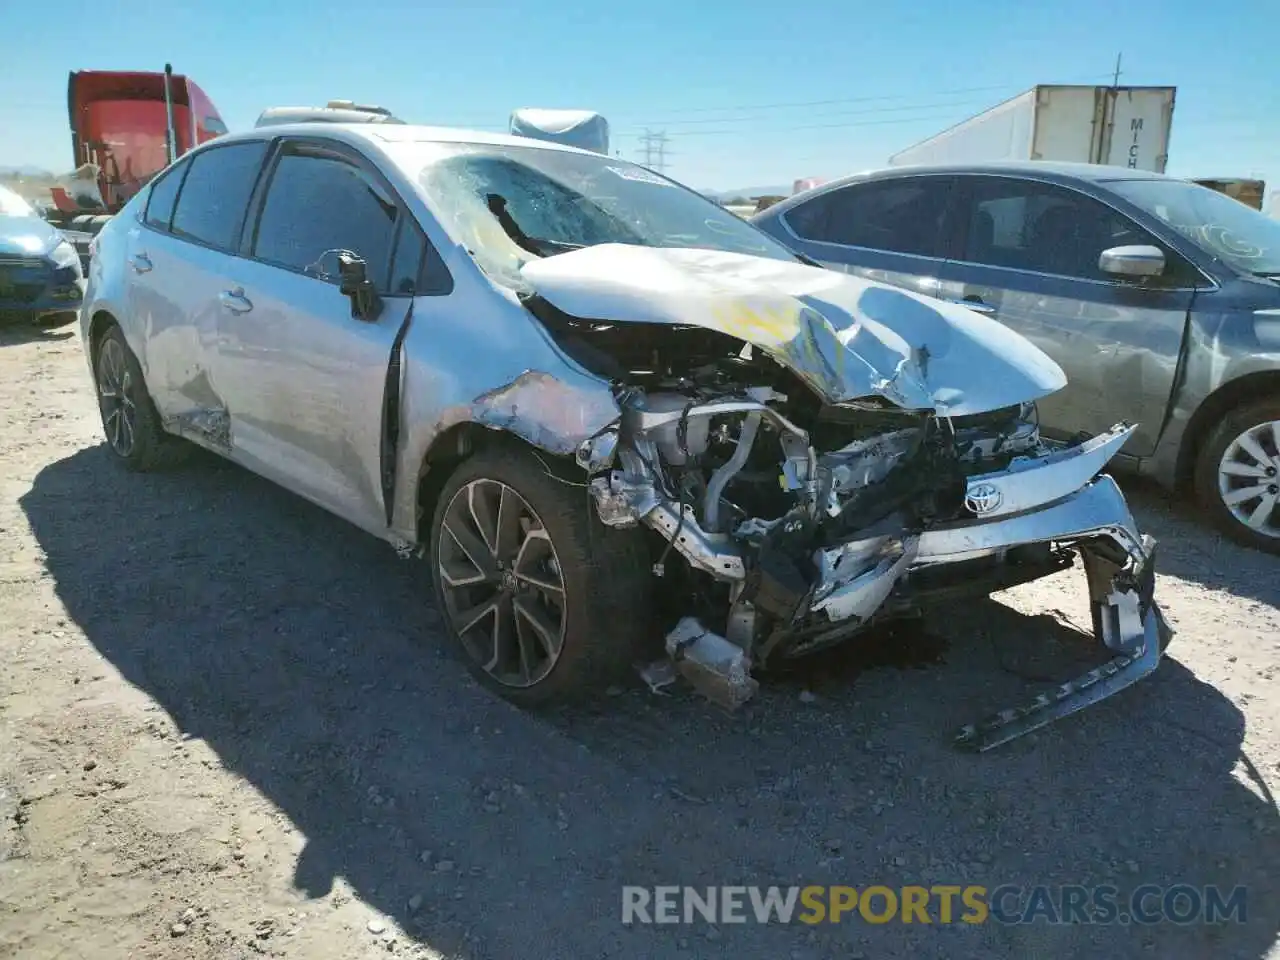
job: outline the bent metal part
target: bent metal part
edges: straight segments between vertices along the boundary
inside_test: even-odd
[[[562,344],[596,338],[626,367],[627,337],[689,356],[680,374],[654,375],[612,370],[614,404],[577,395],[550,375],[533,370],[474,403],[476,421],[514,431],[554,454],[573,448],[601,522],[614,528],[646,527],[666,543],[653,570],[667,589],[720,598],[721,607],[683,615],[667,635],[666,653],[680,674],[716,703],[734,709],[756,693],[753,669],[846,640],[874,625],[959,596],[985,594],[1084,563],[1097,639],[1111,657],[1104,665],[1023,706],[1004,710],[960,730],[958,744],[986,751],[1113,694],[1154,671],[1172,634],[1153,598],[1155,541],[1139,533],[1121,491],[1102,471],[1135,429],[1124,422],[1085,442],[1057,446],[1041,438],[1031,402],[985,409],[1010,399],[1009,384],[1024,396],[1049,393],[1060,385],[1053,370],[1028,360],[1002,383],[998,364],[980,388],[960,389],[956,356],[978,353],[973,344],[936,320],[927,325],[935,344],[910,345],[881,326],[876,341],[898,347],[895,377],[878,381],[857,359],[793,365],[796,341],[780,333],[778,282],[771,283],[774,331],[761,355],[751,356],[752,341],[730,362],[702,357],[691,327],[726,335],[725,310],[675,317],[665,330],[653,322],[605,323],[575,317],[563,307],[625,315],[624,299],[589,298],[564,275],[570,254],[532,263],[525,269],[541,288],[523,301]],[[823,355],[839,344],[866,344],[871,334],[851,332],[867,302],[865,294],[847,301],[848,315],[805,319],[793,329],[811,340],[814,328],[830,331]],[[733,285],[735,259],[723,254],[714,266],[718,284]],[[944,396],[949,402],[924,411],[898,405],[923,394]],[[683,252],[643,250],[623,255],[641,261],[660,255],[679,262]],[[617,265],[603,275],[626,278],[644,270]],[[781,364],[794,375],[785,394],[786,377],[769,376]],[[798,394],[825,393],[816,410]],[[873,403],[847,399],[854,389],[865,389]]]

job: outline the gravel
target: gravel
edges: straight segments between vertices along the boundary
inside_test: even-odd
[[[494,960],[531,956],[762,957],[1275,957],[1280,917],[1280,823],[1273,798],[1280,767],[1276,666],[1280,661],[1280,560],[1234,547],[1203,528],[1193,511],[1138,483],[1125,483],[1143,528],[1162,539],[1158,594],[1177,632],[1170,658],[1150,681],[1027,739],[980,757],[954,751],[952,729],[994,708],[1025,702],[1046,680],[1081,672],[1082,646],[1065,623],[1089,623],[1079,570],[948,611],[917,628],[845,648],[765,680],[756,701],[729,717],[675,685],[656,697],[641,682],[592,706],[533,715],[484,693],[445,651],[422,562],[400,560],[382,543],[267,482],[205,456],[169,474],[129,475],[108,460],[78,338],[17,328],[0,331],[0,609],[0,899],[0,956],[218,960],[260,953],[327,960],[376,954]],[[916,884],[949,884],[1246,884],[1248,922],[1223,926],[1108,926],[868,924],[855,917],[837,925],[678,924],[625,928],[619,920],[623,884]]]

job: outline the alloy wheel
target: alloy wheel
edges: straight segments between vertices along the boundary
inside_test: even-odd
[[[1280,538],[1280,421],[1272,420],[1253,426],[1238,435],[1226,448],[1218,466],[1218,489],[1223,503],[1235,519],[1258,534],[1270,538]]]
[[[116,454],[123,458],[129,457],[134,449],[136,433],[136,410],[133,379],[129,370],[122,345],[113,337],[108,337],[102,344],[98,360],[97,383],[101,416],[107,440]]]
[[[547,677],[562,653],[565,631],[565,583],[554,545],[538,514],[515,489],[499,481],[478,478],[462,486],[448,503],[437,538],[439,574],[446,613],[468,656],[496,682],[507,687],[531,687]]]

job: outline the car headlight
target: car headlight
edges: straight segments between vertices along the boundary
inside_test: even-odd
[[[63,240],[50,252],[50,258],[57,268],[80,267],[80,258],[76,249],[69,241]]]

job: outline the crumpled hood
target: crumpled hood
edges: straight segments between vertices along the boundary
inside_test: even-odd
[[[1033,344],[996,321],[960,307],[839,272],[798,263],[720,251],[604,244],[528,262],[520,271],[542,298],[569,315],[606,322],[636,322],[697,326],[719,331],[755,345],[797,374],[830,404],[878,395],[908,409],[933,409],[942,416],[963,416],[1034,400],[1063,388],[1067,379],[1059,366]]]
[[[37,217],[20,217],[0,216],[0,254],[14,256],[41,256],[50,252],[60,239],[59,231],[52,225],[46,221]]]

